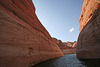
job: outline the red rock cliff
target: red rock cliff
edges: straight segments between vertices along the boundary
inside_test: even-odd
[[[64,49],[64,45],[65,46],[62,41],[55,38],[52,38],[54,42],[58,45],[60,49]]]
[[[79,32],[81,32],[81,31],[84,27],[89,21],[92,17],[98,8],[100,4],[100,0],[84,0],[84,3],[83,4],[81,13],[79,21],[80,25]]]
[[[74,42],[62,42],[62,41],[55,38],[52,38],[54,42],[58,43],[57,44],[60,48],[64,54],[71,54],[76,53],[76,48],[77,42],[76,41]]]
[[[83,59],[98,59],[99,58],[100,60],[100,0],[84,0],[83,6],[82,9],[81,16],[79,20],[80,24],[80,31],[79,29],[80,32],[77,44],[77,57]]]
[[[53,42],[51,37],[47,31],[40,22],[37,17],[35,13],[35,8],[32,2],[32,0],[0,0],[0,67],[28,67],[45,60],[57,57],[63,56],[63,54],[55,42]]]

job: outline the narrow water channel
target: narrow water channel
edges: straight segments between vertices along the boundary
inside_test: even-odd
[[[80,60],[76,58],[76,54],[68,54],[70,55],[66,55],[62,57],[53,59],[52,60],[48,60],[40,63],[32,67],[100,67],[100,59],[94,60],[88,60],[90,59],[86,60]]]

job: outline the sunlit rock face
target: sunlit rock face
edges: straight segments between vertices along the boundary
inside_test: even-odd
[[[74,42],[62,42],[62,41],[55,38],[53,38],[53,41],[57,44],[64,54],[71,54],[76,53],[76,46],[77,42],[76,41]]]
[[[81,32],[81,31],[84,27],[90,20],[98,8],[99,8],[100,4],[100,0],[84,0],[84,3],[83,4],[81,13],[79,21],[80,25],[79,32]]]
[[[77,45],[77,57],[81,59],[98,59],[99,58],[100,60],[100,0],[84,0],[84,1],[81,14],[79,21],[80,23],[80,31],[79,29],[80,32]]]
[[[72,47],[76,48],[77,44],[77,42],[75,41],[72,46]]]
[[[63,56],[63,54],[57,45],[52,39],[48,32],[47,31],[40,22],[37,17],[35,13],[35,8],[32,2],[32,0],[0,0],[0,67],[29,67],[34,65],[42,61],[57,57]]]
[[[76,52],[76,48],[77,42],[75,41],[73,42],[63,42],[63,43],[65,46],[63,50],[61,51],[65,54],[75,54]]]
[[[58,45],[60,49],[64,49],[64,45],[65,46],[62,41],[55,38],[52,38],[54,42]]]

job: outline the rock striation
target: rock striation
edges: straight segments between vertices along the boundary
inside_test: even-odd
[[[74,42],[63,42],[65,46],[66,45],[69,47],[76,47],[77,43],[76,41]]]
[[[64,49],[64,45],[65,46],[62,41],[55,38],[52,38],[54,42],[58,45],[60,49]]]
[[[35,13],[35,8],[32,2],[32,0],[0,0],[0,67],[29,67],[34,65],[45,60],[51,59],[57,57],[63,56],[63,54],[57,45],[52,39],[48,32],[43,26],[38,19]]]
[[[77,42],[76,41],[74,42],[62,42],[62,41],[55,38],[53,38],[53,41],[57,44],[64,54],[71,54],[76,53],[76,48]]]
[[[100,60],[100,0],[84,0],[84,1],[81,14],[79,21],[80,25],[80,30],[79,28],[80,33],[78,38],[77,47],[77,53],[76,53],[78,58],[83,59],[98,59],[99,58]]]
[[[83,4],[81,13],[79,21],[80,25],[79,30],[80,33],[81,31],[90,20],[93,16],[97,9],[99,8],[100,4],[100,0],[84,0],[84,3]]]
[[[65,44],[65,49],[64,49],[61,51],[65,54],[75,54],[76,52],[76,48],[77,42],[75,41],[73,42],[63,42],[64,46]]]

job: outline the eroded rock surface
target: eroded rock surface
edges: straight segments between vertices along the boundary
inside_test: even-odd
[[[79,32],[81,32],[81,31],[88,22],[89,22],[93,15],[96,15],[94,14],[99,7],[100,5],[100,0],[84,0],[84,3],[83,4],[81,13],[79,21],[80,25]]]
[[[27,67],[32,66],[42,61],[57,57],[63,56],[63,54],[57,45],[52,39],[48,32],[47,31],[40,22],[37,17],[35,13],[35,8],[32,2],[32,0],[0,0],[0,67]]]
[[[75,47],[76,49],[77,41],[73,41],[75,42],[63,42],[63,44],[68,46],[69,47]]]
[[[55,38],[52,38],[54,42],[58,45],[60,49],[64,49],[64,45],[65,46],[62,41]]]
[[[80,25],[80,32],[77,44],[77,57],[81,59],[98,59],[99,58],[100,60],[100,0],[84,0],[84,1],[81,14],[80,21],[79,19]]]
[[[62,41],[55,38],[53,38],[54,42],[58,43],[57,44],[64,54],[71,54],[76,53],[76,48],[77,42],[76,41],[74,42],[62,42]]]

